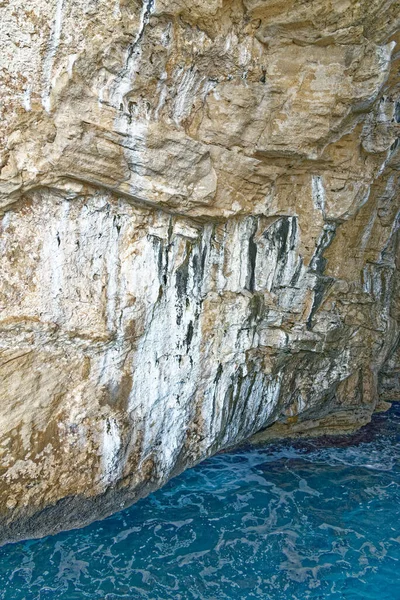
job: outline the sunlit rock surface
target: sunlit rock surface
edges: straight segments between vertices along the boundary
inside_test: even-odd
[[[35,536],[86,523],[129,504],[207,456],[256,435],[256,440],[292,435],[346,432],[365,424],[374,412],[399,395],[399,344],[398,256],[400,77],[400,3],[394,0],[242,0],[148,0],[144,3],[112,0],[3,1],[0,7],[0,119],[0,274],[0,541]]]

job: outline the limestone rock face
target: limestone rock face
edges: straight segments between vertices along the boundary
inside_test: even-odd
[[[368,422],[372,413],[399,394],[399,254],[400,2],[393,0],[117,0],[3,0],[0,4],[0,171],[0,541],[35,536],[84,524],[127,505],[165,483],[173,475],[217,451],[251,438],[350,431]]]

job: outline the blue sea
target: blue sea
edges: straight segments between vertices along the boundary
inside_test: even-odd
[[[279,600],[334,599],[357,600],[400,600],[400,405],[395,406],[387,413],[374,416],[373,422],[354,436],[243,449],[221,454],[182,474],[160,490],[127,510],[85,528],[37,540],[0,547],[0,599],[5,600],[62,599],[119,600],[264,599]]]

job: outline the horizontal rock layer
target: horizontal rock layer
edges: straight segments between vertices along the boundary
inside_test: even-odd
[[[131,503],[166,482],[172,476],[213,453],[246,440],[350,431],[368,422],[372,413],[399,396],[399,150],[400,96],[399,3],[394,0],[280,0],[148,0],[144,2],[35,0],[29,9],[19,0],[4,1],[0,38],[1,105],[0,202],[0,504],[1,542],[80,526]]]

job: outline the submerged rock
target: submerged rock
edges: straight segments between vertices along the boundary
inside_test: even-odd
[[[0,31],[3,66],[0,195],[0,469],[0,542],[81,526],[133,502],[165,483],[170,477],[214,453],[257,435],[255,439],[352,431],[368,422],[373,412],[399,396],[398,225],[399,221],[400,13],[396,0],[313,0],[307,3],[269,0],[150,0],[146,2],[35,0],[29,10],[17,0],[3,5],[4,26]]]

